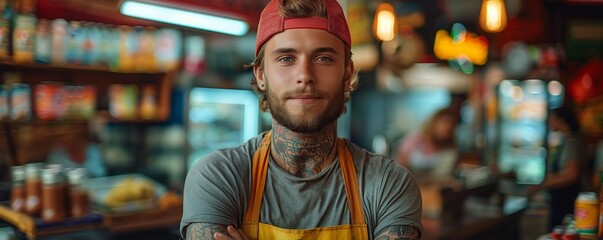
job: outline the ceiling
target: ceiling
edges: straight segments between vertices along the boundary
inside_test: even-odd
[[[503,44],[510,41],[524,41],[530,43],[563,42],[565,38],[564,31],[565,27],[564,23],[567,19],[576,18],[601,19],[600,13],[603,8],[603,0],[505,0],[510,15],[509,24],[506,30],[498,34],[490,34],[492,46],[496,49],[501,49]],[[69,20],[97,22],[116,25],[138,25],[164,27],[164,24],[124,16],[119,13],[118,6],[121,0],[37,0],[38,7],[37,11],[38,17],[49,19],[63,18]],[[400,3],[415,3],[421,5],[427,17],[427,22],[420,32],[428,42],[428,45],[432,45],[433,35],[437,29],[448,29],[447,24],[457,21],[467,24],[468,29],[480,30],[476,25],[479,7],[482,0],[394,0]],[[211,13],[219,13],[242,19],[249,23],[252,32],[256,28],[261,10],[269,0],[140,0],[148,2],[152,1],[164,4],[176,5],[189,9],[194,9]],[[365,2],[367,7],[371,8],[378,0],[339,0],[350,2]],[[190,29],[183,29],[189,31],[195,31]]]
[[[124,16],[119,13],[118,7],[121,0],[37,0],[38,5],[37,14],[39,18],[53,19],[62,18],[70,20],[98,22],[117,25],[147,25],[162,26],[158,23]],[[199,11],[222,14],[245,20],[254,28],[254,23],[258,22],[260,11],[267,4],[268,0],[144,0],[148,2],[157,2],[162,4],[175,5],[187,9],[196,9]]]

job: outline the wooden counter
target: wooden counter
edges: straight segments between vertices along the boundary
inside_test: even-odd
[[[131,232],[150,230],[161,228],[167,228],[179,225],[182,213],[182,202],[167,206],[136,212],[119,214],[99,213],[92,213],[81,219],[67,219],[51,223],[42,221],[24,214],[13,211],[5,206],[0,205],[0,221],[5,222],[13,226],[12,227],[28,239],[34,239],[49,236],[58,236],[62,234],[91,230],[106,232],[110,235]]]
[[[431,189],[422,187],[424,210],[422,221],[424,228],[424,234],[422,239],[431,240],[448,239],[518,239],[519,235],[519,222],[522,215],[528,207],[528,201],[527,197],[497,194],[497,183],[491,183],[474,189],[458,190],[445,190],[441,191],[436,188]]]
[[[103,223],[104,227],[114,234],[152,229],[177,225],[179,224],[182,216],[182,203],[171,206],[168,208],[162,208],[152,209],[131,214],[104,214],[103,217],[104,221]]]
[[[519,221],[528,206],[528,200],[524,197],[507,196],[499,201],[493,201],[492,195],[497,196],[497,183],[493,183],[471,189],[458,190],[431,188],[422,188],[424,200],[424,212],[433,211],[423,216],[424,234],[422,239],[431,240],[448,239],[516,239],[519,235]],[[76,221],[68,220],[51,224],[47,224],[23,214],[16,213],[5,207],[0,205],[0,221],[8,222],[31,239],[47,236],[58,236],[62,234],[88,230],[109,233],[108,239],[114,234],[123,234],[163,228],[170,228],[178,225],[182,214],[182,201],[162,207],[125,214],[113,214],[105,213],[91,214],[89,218]],[[436,198],[428,194],[443,194],[444,198]],[[436,206],[442,206],[439,213]]]

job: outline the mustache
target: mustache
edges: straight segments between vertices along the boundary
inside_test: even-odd
[[[314,88],[310,88],[306,87],[307,88],[301,88],[286,92],[283,94],[283,98],[286,99],[292,98],[296,96],[305,96],[315,98],[323,98],[329,95],[325,92]]]

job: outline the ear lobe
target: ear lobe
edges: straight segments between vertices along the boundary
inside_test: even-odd
[[[256,66],[253,67],[254,72],[255,80],[256,78],[258,88],[263,91],[265,91],[265,84],[264,73],[263,69]]]
[[[351,85],[352,79],[354,76],[354,65],[353,61],[350,60],[350,61],[347,67],[346,65],[344,76],[345,87],[345,91],[351,91],[352,89]]]

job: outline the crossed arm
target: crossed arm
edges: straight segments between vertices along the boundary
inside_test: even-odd
[[[227,231],[226,226],[218,224],[210,223],[191,223],[186,230],[186,240],[207,240],[211,239],[211,240],[215,239],[214,234],[218,232],[223,233]]]
[[[393,225],[376,234],[375,240],[420,240],[420,232],[416,227],[403,225]]]
[[[220,224],[208,223],[192,223],[187,228],[186,240],[247,240],[248,238],[243,234],[242,230],[229,226],[228,227]],[[378,233],[374,240],[416,240],[420,239],[420,234],[418,229],[412,226],[394,225]]]

